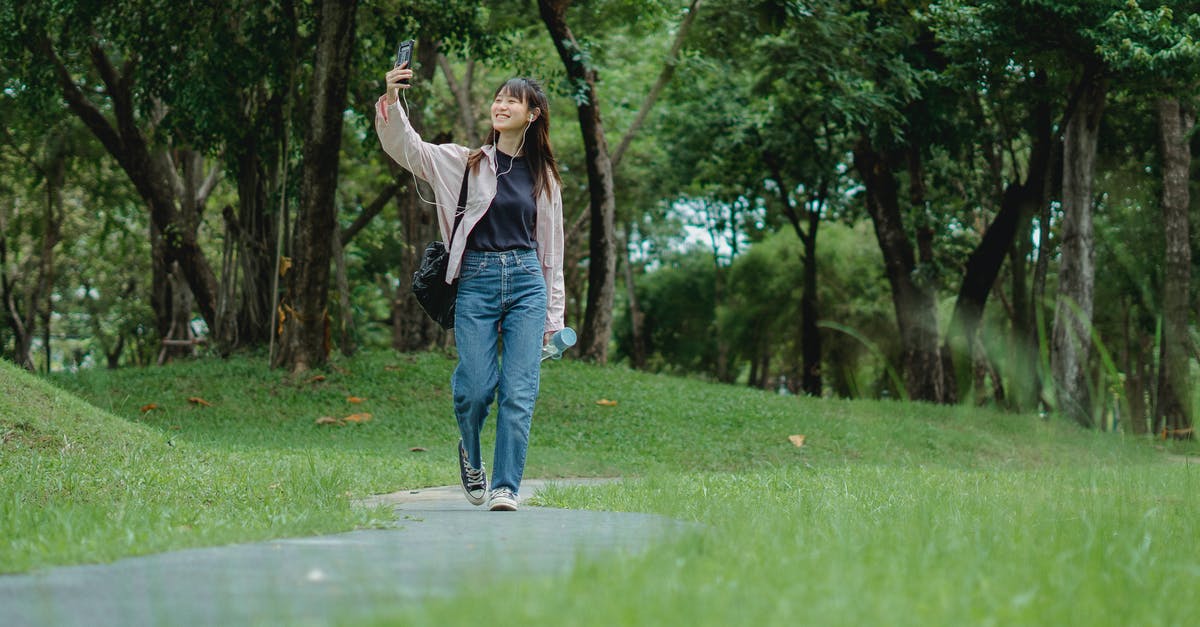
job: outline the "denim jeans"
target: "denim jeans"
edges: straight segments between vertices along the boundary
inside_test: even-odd
[[[506,487],[517,493],[523,476],[532,416],[539,386],[541,351],[547,305],[547,290],[535,250],[527,249],[501,252],[466,251],[460,275],[455,317],[455,337],[458,353],[458,363],[452,378],[454,406],[464,448],[473,467],[481,468],[480,435],[491,404],[498,393],[496,417],[496,441],[492,466],[491,489]]]

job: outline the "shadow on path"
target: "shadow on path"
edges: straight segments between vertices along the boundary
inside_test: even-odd
[[[522,505],[519,512],[490,512],[467,503],[458,486],[383,495],[364,500],[364,505],[391,504],[398,515],[398,528],[180,551],[120,560],[110,564],[62,567],[25,575],[0,576],[0,625],[133,625],[324,624],[366,617],[383,607],[393,609],[431,597],[449,596],[473,589],[485,603],[498,577],[549,575],[568,572],[577,559],[641,551],[683,525],[676,520],[647,514],[562,510]],[[522,489],[533,494],[547,482],[529,480]]]

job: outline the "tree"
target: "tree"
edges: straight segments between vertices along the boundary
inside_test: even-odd
[[[5,130],[6,143],[20,160],[21,169],[32,174],[32,179],[25,184],[34,189],[41,188],[36,194],[13,194],[8,207],[0,207],[0,303],[8,319],[14,340],[13,361],[27,370],[34,370],[32,348],[39,325],[43,335],[43,348],[47,353],[44,365],[48,371],[50,364],[50,320],[53,310],[52,295],[57,269],[55,263],[57,248],[62,239],[62,226],[65,219],[63,194],[69,162],[73,155],[70,146],[71,125],[59,123],[38,139],[18,143],[10,130]],[[29,244],[22,247],[22,234],[28,234]],[[10,240],[13,256],[11,270],[9,260]],[[28,202],[29,195],[38,200]]]
[[[1195,128],[1194,93],[1200,85],[1195,78],[1200,66],[1200,46],[1196,42],[1200,29],[1199,5],[1191,1],[1178,1],[1146,11],[1133,1],[1106,20],[1101,31],[1101,52],[1106,62],[1130,78],[1134,86],[1150,86],[1139,90],[1155,100],[1161,162],[1161,205],[1164,240],[1164,268],[1162,284],[1162,333],[1153,432],[1184,439],[1193,439],[1189,377],[1191,263],[1189,175],[1192,161],[1190,138]],[[1184,18],[1176,22],[1176,12]]]
[[[841,60],[840,47],[858,26],[854,19],[840,15],[837,2],[814,2],[803,8],[750,0],[713,6],[699,21],[704,37],[697,37],[696,47],[704,56],[694,56],[683,70],[683,78],[672,92],[674,106],[665,116],[660,132],[669,137],[672,149],[662,173],[653,178],[663,187],[683,188],[687,197],[714,197],[732,206],[748,203],[766,211],[766,224],[750,229],[752,239],[762,236],[752,231],[789,225],[803,244],[804,262],[794,280],[801,286],[801,308],[795,317],[804,339],[795,346],[804,363],[796,377],[807,394],[822,394],[822,333],[819,329],[817,231],[822,220],[835,216],[840,209],[828,200],[839,195],[845,176],[840,164],[848,148],[845,131],[847,122],[870,108],[862,79]],[[742,63],[728,65],[728,50],[743,50]]]
[[[184,20],[193,17],[171,12],[155,12],[152,7],[97,7],[87,3],[49,6],[30,4],[5,9],[0,15],[6,34],[0,49],[14,56],[32,55],[39,61],[25,64],[24,86],[33,91],[55,90],[71,110],[121,165],[150,210],[153,232],[163,237],[157,251],[166,265],[177,263],[205,321],[213,330],[222,327],[217,315],[217,280],[199,244],[195,230],[215,177],[196,176],[197,170],[179,162],[168,140],[158,135],[158,126],[169,110],[156,97],[159,77],[146,76],[142,62],[148,50],[142,47],[147,41],[163,49],[184,40]],[[161,322],[171,317],[161,300],[156,308]],[[158,272],[156,286],[165,285],[166,272]]]
[[[1088,369],[1091,352],[1091,325],[1094,305],[1095,247],[1092,213],[1093,187],[1099,126],[1105,103],[1108,82],[1100,76],[1100,69],[1089,65],[1083,69],[1072,96],[1075,104],[1064,133],[1062,201],[1061,262],[1059,270],[1058,303],[1055,311],[1051,352],[1054,378],[1058,392],[1059,409],[1086,427],[1093,426]]]
[[[902,363],[907,394],[910,399],[940,402],[952,400],[947,369],[939,343],[940,335],[937,311],[937,265],[934,255],[935,218],[927,197],[925,159],[944,131],[945,111],[954,106],[948,89],[929,82],[928,77],[946,63],[930,32],[911,18],[911,13],[926,3],[911,2],[865,7],[862,28],[853,44],[856,55],[866,60],[867,86],[877,86],[883,97],[873,112],[856,125],[859,137],[853,148],[853,164],[865,189],[865,205],[874,225],[890,285],[903,350]],[[907,198],[902,202],[901,192],[906,191]]]
[[[325,363],[328,356],[328,315],[327,308],[331,249],[330,234],[336,232],[334,195],[336,190],[343,114],[347,89],[347,78],[354,38],[356,3],[324,0],[319,5],[316,23],[316,55],[312,79],[312,106],[309,129],[305,141],[296,232],[296,250],[292,267],[287,274],[287,299],[280,307],[288,314],[282,319],[283,332],[276,364],[295,372],[302,372]]]
[[[614,300],[616,263],[615,236],[615,203],[612,166],[602,121],[597,91],[597,69],[589,64],[587,53],[580,45],[566,21],[566,13],[571,0],[538,0],[540,12],[573,86],[581,132],[585,148],[591,219],[589,239],[589,264],[587,306],[580,349],[583,357],[605,364],[612,327],[612,309]]]

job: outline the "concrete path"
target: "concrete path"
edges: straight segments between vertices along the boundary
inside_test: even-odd
[[[491,512],[469,505],[457,485],[371,497],[364,504],[392,504],[399,518],[397,529],[356,531],[342,534],[181,551],[121,560],[110,564],[63,567],[26,575],[0,576],[0,625],[11,627],[30,625],[144,625],[347,624],[370,617],[383,608],[395,610],[429,597],[451,596],[461,591],[474,590],[480,603],[489,603],[501,578],[567,573],[577,559],[642,550],[680,529],[680,522],[654,515],[550,509],[523,505],[518,512]],[[546,482],[526,480],[521,495],[536,493]]]

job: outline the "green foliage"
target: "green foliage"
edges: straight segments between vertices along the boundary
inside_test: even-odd
[[[698,251],[678,256],[673,263],[656,269],[637,281],[639,306],[646,317],[647,350],[653,355],[649,369],[716,374],[715,333],[732,348],[728,356],[733,372],[741,372],[765,350],[772,356],[769,371],[798,381],[801,367],[799,357],[802,346],[799,305],[803,267],[801,244],[793,232],[777,232],[737,256],[728,270],[724,301],[715,304],[715,269],[711,254]],[[879,355],[848,333],[827,333],[822,337],[825,350],[824,365],[833,393],[840,396],[877,396],[893,386],[888,382],[887,367],[898,359],[899,345],[895,338],[890,297],[881,270],[879,254],[865,225],[853,228],[836,223],[823,225],[817,262],[821,278],[818,293],[822,319],[832,320],[878,342]],[[620,318],[617,325],[618,354],[629,354],[629,320]]]
[[[696,251],[678,255],[661,268],[641,279],[636,288],[639,305],[645,316],[644,332],[652,371],[662,369],[678,372],[714,373],[717,348],[712,340],[716,330],[714,285],[717,271],[710,253]],[[624,319],[615,324],[618,344],[628,346],[630,329],[628,320]]]
[[[1200,6],[1192,1],[1160,3],[1154,8],[1142,8],[1138,0],[1132,0],[1121,10],[1113,12],[1097,30],[1098,49],[1107,64],[1130,79],[1145,83],[1148,88],[1154,90],[1176,91],[1185,96],[1192,96],[1196,84],[1195,76],[1200,68],[1200,45],[1196,41],[1200,33],[1200,14],[1195,13]]]
[[[871,140],[882,150],[910,145],[919,148],[923,190],[918,190],[900,154],[890,155],[903,199],[922,191],[923,206],[904,207],[909,238],[929,234],[928,255],[914,270],[948,311],[965,264],[1000,205],[1002,190],[1026,180],[1040,107],[1047,107],[1058,133],[1071,105],[1071,91],[1086,71],[1110,81],[1098,176],[1097,301],[1123,304],[1098,310],[1094,325],[1120,370],[1134,377],[1133,355],[1152,347],[1160,306],[1161,256],[1155,211],[1159,175],[1152,97],[1195,92],[1198,16],[1196,2],[928,0],[739,0],[703,3],[674,75],[614,174],[619,220],[630,222],[639,294],[645,297],[655,369],[713,375],[721,343],[737,372],[745,373],[752,347],[772,342],[771,373],[798,371],[801,258],[787,210],[819,213],[819,316],[855,331],[823,333],[826,387],[837,395],[877,396],[890,386],[883,364],[899,360],[893,308],[882,280],[882,261],[862,216],[865,200],[850,156],[857,141]],[[67,112],[49,58],[30,48],[44,28],[70,74],[105,117],[114,107],[87,50],[93,43],[112,58],[134,87],[135,122],[159,146],[198,148],[226,165],[199,234],[214,268],[229,237],[217,209],[242,203],[241,175],[250,170],[265,179],[267,219],[295,204],[313,52],[314,5],[310,2],[74,1],[0,3],[0,111],[7,150],[0,158],[0,211],[6,211],[7,270],[18,288],[30,286],[45,187],[23,156],[48,151],[51,137],[70,148],[61,258],[89,262],[61,264],[55,277],[52,334],[55,367],[99,363],[123,336],[130,345],[120,363],[147,363],[157,354],[148,303],[150,264],[145,210],[116,165]],[[587,207],[585,156],[562,67],[532,1],[378,0],[360,5],[337,198],[340,226],[348,226],[396,175],[382,163],[373,127],[373,105],[397,41],[409,37],[440,45],[460,78],[472,58],[477,120],[494,85],[513,73],[544,77],[553,97],[553,140],[565,175],[564,200],[569,222]],[[588,64],[596,70],[610,149],[624,136],[660,69],[687,0],[607,0],[571,3],[567,14]],[[391,341],[391,295],[406,280],[396,272],[408,247],[399,216],[388,206],[346,249],[352,304],[336,317],[354,316],[360,343],[378,347]],[[409,92],[409,105],[421,113],[429,139],[456,141],[457,105],[440,74]],[[988,301],[986,342],[1000,352],[1013,336],[1009,271]],[[686,226],[700,226],[731,243],[736,259],[714,263],[709,252],[680,254]],[[1053,293],[1059,213],[1019,238],[1050,232],[1049,246],[1026,257],[1028,275],[1038,254],[1049,259],[1048,293]],[[587,257],[581,253],[569,290],[582,294]],[[707,212],[690,225],[682,206],[704,206]],[[579,252],[586,240],[586,223],[570,239]],[[1034,358],[1015,357],[1012,368],[1029,368]],[[1045,193],[1054,207],[1058,173]],[[617,346],[627,351],[628,331],[620,331]],[[854,225],[850,231],[830,226],[837,219]]]

